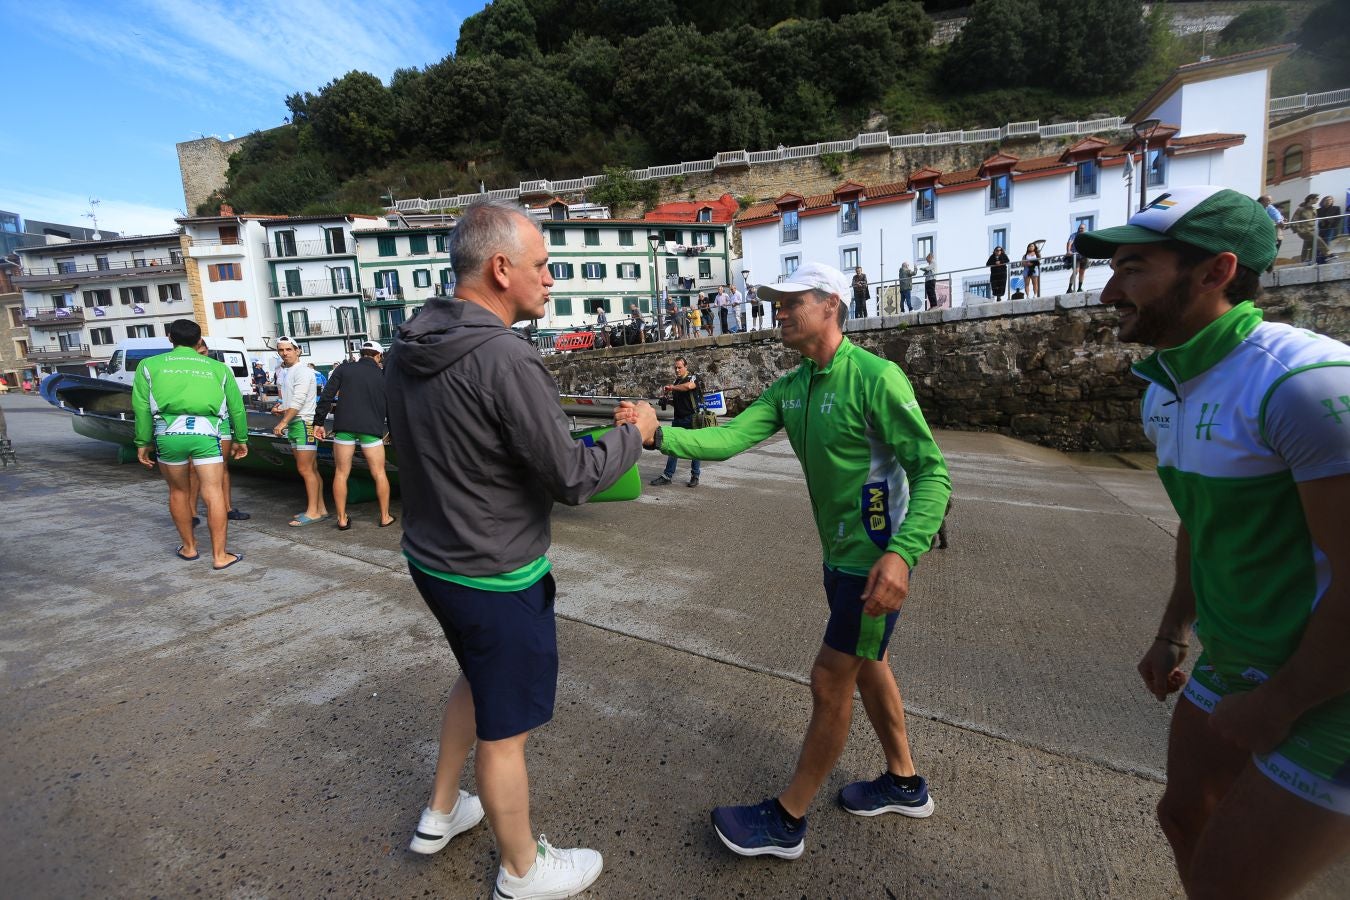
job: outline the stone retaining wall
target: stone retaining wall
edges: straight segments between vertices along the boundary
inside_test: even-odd
[[[1115,312],[1098,304],[1096,294],[1073,294],[848,322],[849,337],[862,347],[899,363],[911,380],[929,423],[938,428],[997,432],[1063,450],[1126,451],[1151,449],[1137,420],[1144,383],[1130,373],[1130,365],[1148,352],[1143,347],[1119,343],[1114,333]],[[670,379],[672,358],[682,354],[709,387],[732,390],[734,411],[758,396],[772,381],[798,364],[800,355],[783,347],[773,331],[547,357],[546,362],[564,393],[654,397]],[[1350,264],[1285,269],[1267,278],[1266,294],[1260,301],[1268,320],[1287,322],[1350,341]]]

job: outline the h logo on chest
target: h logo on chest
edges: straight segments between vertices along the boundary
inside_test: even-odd
[[[1212,429],[1218,425],[1216,418],[1221,404],[1217,403],[1203,403],[1200,415],[1200,420],[1195,426],[1197,440],[1212,440]]]
[[[820,410],[821,414],[829,414],[832,409],[835,393],[831,392],[826,392],[823,396],[823,402],[821,405]]]

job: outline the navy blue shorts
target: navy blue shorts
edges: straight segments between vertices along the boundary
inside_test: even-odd
[[[414,582],[443,629],[455,657],[470,686],[475,708],[476,736],[481,740],[500,740],[524,733],[548,722],[553,717],[558,669],[554,603],[556,586],[550,572],[526,589],[516,592],[486,591],[461,585],[427,574],[413,565],[408,566]]]
[[[824,585],[830,610],[830,615],[824,640],[825,645],[842,653],[871,660],[880,660],[884,654],[899,615],[899,611],[883,616],[869,616],[863,613],[864,602],[861,597],[868,578],[837,571],[824,565]]]

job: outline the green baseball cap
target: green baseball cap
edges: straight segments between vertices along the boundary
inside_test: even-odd
[[[1091,258],[1110,258],[1121,245],[1175,241],[1191,245],[1212,253],[1233,252],[1239,264],[1255,272],[1263,272],[1276,257],[1276,228],[1266,210],[1255,200],[1234,190],[1212,186],[1179,187],[1163,194],[1129,219],[1127,224],[1076,235],[1075,252]]]

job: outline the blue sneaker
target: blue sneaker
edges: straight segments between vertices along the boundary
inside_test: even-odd
[[[772,798],[757,805],[749,806],[727,806],[714,808],[711,815],[713,825],[720,839],[732,851],[743,856],[771,855],[786,859],[797,859],[804,851],[804,837],[807,829],[805,818],[795,829],[789,826],[778,809],[776,800]]]
[[[846,811],[859,816],[872,816],[892,812],[915,818],[929,817],[934,810],[934,804],[928,793],[926,782],[921,777],[917,789],[907,791],[898,786],[888,772],[874,780],[854,782],[844,787],[838,797],[840,804]]]

